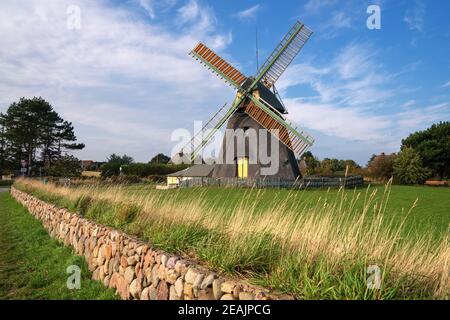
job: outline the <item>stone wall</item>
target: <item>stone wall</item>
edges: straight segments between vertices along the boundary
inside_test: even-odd
[[[92,273],[92,278],[103,282],[105,286],[115,289],[122,299],[163,300],[243,300],[291,299],[285,295],[272,293],[262,288],[225,278],[195,263],[153,248],[150,244],[113,229],[86,219],[76,214],[47,203],[37,198],[12,187],[11,194],[14,198],[28,209],[30,213],[40,220],[51,236],[59,240],[68,246],[72,246],[78,255],[84,256]]]

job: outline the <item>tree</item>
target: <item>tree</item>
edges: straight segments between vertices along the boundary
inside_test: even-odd
[[[169,162],[170,161],[170,157],[167,156],[162,153],[159,153],[151,159],[149,163],[154,164],[165,164]]]
[[[398,155],[394,162],[393,168],[394,170],[394,176],[397,181],[403,184],[422,184],[426,179],[429,173],[423,166],[422,160],[419,154],[412,148],[404,148]]]
[[[423,165],[427,168],[430,169],[433,175],[438,176],[443,179],[450,177],[450,121],[434,124],[426,130],[413,133],[403,140],[401,150],[411,147],[419,154],[423,161]]]
[[[134,160],[132,157],[125,155],[121,156],[114,153],[107,158],[107,162],[100,167],[102,177],[110,177],[115,176],[120,174],[120,167],[124,165],[128,165],[134,162]]]
[[[315,173],[316,173],[317,168],[320,166],[320,162],[310,151],[306,151],[301,157],[301,160],[304,160],[306,165],[306,172],[303,174],[307,175],[311,175]]]
[[[326,176],[339,175],[343,175],[347,172],[348,175],[352,174],[359,173],[360,166],[353,160],[341,160],[333,158],[326,158],[321,161],[314,157],[310,151],[306,151],[301,157],[300,160],[305,162],[306,166],[306,169],[303,169],[302,174],[307,175],[317,175]]]
[[[36,162],[41,162],[47,167],[51,165],[53,161],[61,159],[63,151],[85,148],[83,143],[75,143],[76,138],[72,124],[62,119],[49,103],[40,97],[31,99],[20,98],[19,102],[15,102],[10,105],[5,113],[0,113],[0,126],[1,160],[12,164],[13,168],[17,168],[21,160],[27,160],[29,168],[32,168]]]
[[[368,172],[370,177],[377,179],[385,181],[389,179],[393,176],[393,167],[394,161],[396,157],[396,154],[387,155],[383,153],[374,157],[368,164]]]
[[[82,171],[80,163],[80,160],[75,157],[71,155],[65,155],[56,160],[53,165],[45,169],[46,175],[57,177],[76,177],[80,176]]]
[[[107,163],[112,164],[126,165],[130,164],[134,162],[134,160],[132,157],[128,156],[125,154],[122,156],[121,156],[114,153],[107,158]]]
[[[5,137],[5,130],[0,118],[0,175],[5,174],[7,170],[10,166],[8,151],[8,142]]]

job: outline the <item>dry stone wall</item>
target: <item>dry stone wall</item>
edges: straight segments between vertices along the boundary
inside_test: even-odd
[[[238,281],[227,279],[193,262],[154,248],[150,244],[113,229],[91,221],[67,210],[45,202],[33,196],[12,187],[10,192],[14,198],[27,208],[29,212],[42,222],[52,238],[58,239],[68,246],[72,246],[78,255],[84,256],[92,273],[92,278],[102,282],[105,286],[115,289],[122,299],[163,300],[247,300],[290,299],[290,296],[272,293],[265,289]]]

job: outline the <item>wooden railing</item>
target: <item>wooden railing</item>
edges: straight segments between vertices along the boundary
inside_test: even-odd
[[[300,189],[317,188],[340,188],[338,187],[352,188],[365,185],[362,176],[349,176],[347,177],[306,177],[296,180],[276,178],[257,178],[253,179],[249,178],[245,179],[233,178],[212,178],[206,177],[190,178],[180,182],[180,187],[216,186],[217,187],[234,187],[257,188],[296,188]]]

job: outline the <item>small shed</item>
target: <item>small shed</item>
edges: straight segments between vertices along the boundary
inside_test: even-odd
[[[207,177],[211,177],[211,175],[215,165],[202,164],[198,164],[177,172],[173,173],[167,175],[167,186],[174,186],[179,185],[181,181],[197,178]]]

